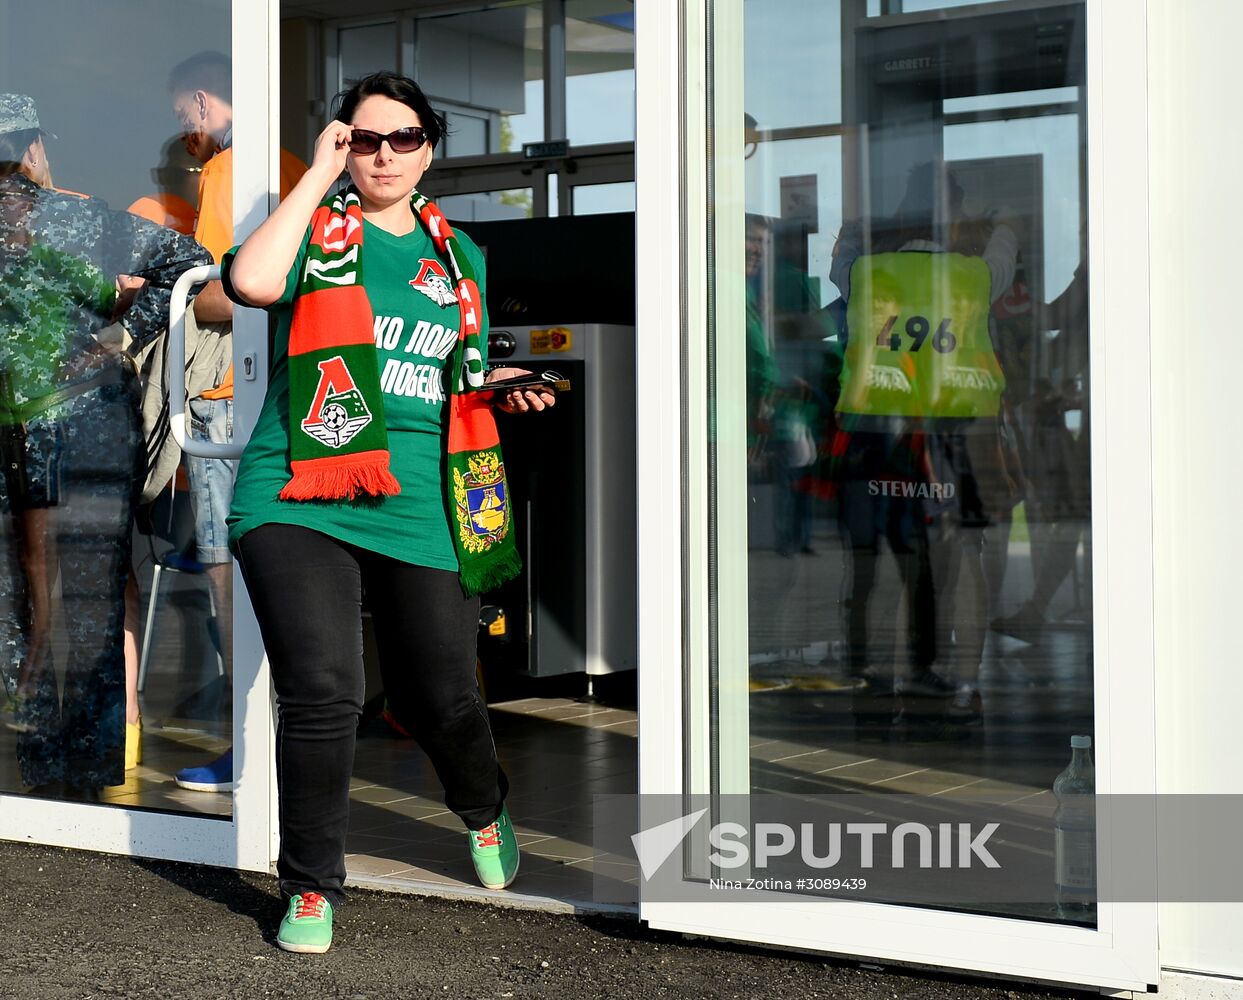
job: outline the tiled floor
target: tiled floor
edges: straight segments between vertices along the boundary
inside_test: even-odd
[[[565,909],[606,909],[593,900],[592,794],[635,792],[637,772],[637,715],[633,709],[590,704],[569,699],[533,697],[490,706],[495,742],[511,786],[509,805],[522,853],[520,877],[510,891],[484,891],[475,881],[460,820],[444,807],[439,782],[416,743],[396,737],[379,722],[364,727],[358,742],[347,863],[352,882],[389,888],[439,891],[520,904],[539,903]],[[606,877],[636,883],[639,869],[617,870],[612,865]]]
[[[206,730],[200,720],[167,719],[161,724],[149,719],[144,725],[144,764],[126,773],[125,784],[102,788],[100,798],[105,803],[129,807],[227,817],[231,814],[232,797],[224,794],[207,794],[180,789],[172,780],[173,773],[189,764],[207,762],[226,750],[230,741]],[[0,726],[0,788],[19,790],[23,787],[16,761],[14,732],[7,726]]]
[[[504,904],[566,910],[618,909],[618,904],[596,902],[595,876],[637,885],[638,869],[602,859],[593,848],[592,795],[637,791],[637,712],[560,698],[533,697],[489,706],[498,753],[512,784],[509,805],[522,850],[520,877],[509,891],[486,891],[475,882],[460,821],[445,808],[438,779],[415,741],[398,736],[377,718],[360,730],[354,777],[347,863],[351,884],[394,890],[459,895]],[[871,791],[987,796],[991,801],[1016,802],[1050,794],[1039,756],[1004,751],[1008,727],[999,721],[977,734],[969,745],[909,742],[859,743],[842,720],[849,697],[793,687],[755,692],[750,697],[752,786],[755,791],[793,794]],[[148,730],[146,762],[123,786],[105,791],[105,800],[117,804],[228,815],[231,796],[181,791],[171,782],[171,774],[191,753],[209,757],[225,747],[224,739],[168,725]],[[13,734],[1,733],[0,760],[11,759],[5,749]],[[603,898],[619,898],[615,884]]]
[[[232,810],[231,796],[189,792],[177,787],[170,777],[181,768],[209,762],[230,745],[231,709],[212,642],[206,578],[200,574],[165,572],[154,622],[149,670],[140,700],[144,721],[144,764],[126,774],[126,784],[103,789],[100,796],[105,802],[150,809],[227,816]],[[0,791],[20,791],[25,788],[16,757],[12,715],[0,716]],[[62,613],[58,604],[52,630],[54,661],[62,672],[68,659],[68,640]],[[139,570],[140,610],[145,615],[151,587],[151,561],[144,559]],[[140,539],[134,545],[141,558],[148,544]]]
[[[233,798],[229,795],[207,794],[182,789],[173,782],[172,775],[189,763],[207,763],[229,748],[229,740],[202,730],[201,726],[188,719],[178,726],[176,720],[169,720],[162,726],[145,725],[143,765],[126,773],[126,784],[102,789],[101,801],[118,805],[185,812],[227,817],[231,814]]]
[[[637,767],[637,713],[631,708],[614,708],[562,698],[529,698],[490,706],[495,741],[511,785],[509,803],[522,852],[520,879],[510,891],[492,892],[476,883],[460,820],[444,806],[440,782],[415,741],[397,736],[377,718],[361,728],[351,788],[351,825],[346,851],[351,883],[411,891],[431,891],[554,909],[617,909],[615,904],[593,902],[592,794],[636,792]],[[171,775],[190,760],[208,760],[227,747],[228,741],[187,720],[173,720],[164,725],[146,724],[143,765],[127,774],[126,784],[103,790],[102,800],[116,805],[228,816],[232,807],[231,795],[185,791],[175,786]],[[13,733],[0,725],[0,768],[14,771]],[[607,878],[628,882],[637,881],[638,868],[624,870],[611,863]]]

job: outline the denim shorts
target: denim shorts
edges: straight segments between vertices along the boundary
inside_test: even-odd
[[[186,461],[195,517],[197,560],[204,564],[219,564],[229,562],[227,518],[232,501],[235,471],[233,460],[208,459],[187,455]],[[218,443],[227,443],[232,440],[233,399],[198,399],[189,402],[191,436],[196,439]]]

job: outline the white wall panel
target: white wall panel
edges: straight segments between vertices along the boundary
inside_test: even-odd
[[[1243,33],[1243,7],[1234,0],[1149,0],[1149,100],[1153,381],[1154,499],[1158,787],[1162,793],[1243,793],[1239,716],[1243,700],[1243,667],[1240,663],[1238,574],[1243,549],[1238,526],[1243,479],[1238,428],[1243,369],[1235,350],[1239,279],[1238,235],[1243,229],[1243,201],[1237,180],[1243,149],[1238,123],[1237,45]],[[1243,977],[1243,903],[1163,905],[1159,918],[1161,965]]]

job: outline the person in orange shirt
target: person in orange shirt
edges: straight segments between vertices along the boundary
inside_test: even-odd
[[[232,74],[230,58],[217,52],[202,52],[178,64],[170,73],[169,86],[173,109],[183,129],[187,151],[202,163],[194,236],[218,264],[234,244],[233,223]],[[226,522],[234,490],[232,462],[187,456],[187,469],[195,510],[197,557],[204,564],[215,603],[215,617],[229,685],[232,681],[231,571]],[[189,401],[192,438],[223,443],[232,437],[233,372],[232,357],[232,303],[225,297],[219,280],[204,287],[195,303],[194,315],[200,327],[200,352],[210,349],[203,336],[210,330],[218,334],[213,355],[220,369],[213,386]],[[201,791],[227,791],[233,788],[232,749],[207,765],[182,769],[174,778],[181,787]],[[285,197],[308,168],[296,156],[280,150],[280,197]]]
[[[125,771],[132,770],[142,763],[142,724],[138,688],[141,656],[139,646],[140,614],[138,581],[131,562],[125,590],[124,645],[126,705]],[[187,236],[193,236],[195,209],[183,197],[168,191],[160,191],[139,198],[128,207],[128,212]],[[135,295],[146,282],[120,274],[117,278],[118,306]],[[149,433],[149,428],[144,424],[144,434]],[[144,379],[150,376],[144,372]]]

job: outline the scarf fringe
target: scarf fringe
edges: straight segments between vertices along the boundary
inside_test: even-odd
[[[515,546],[511,544],[494,550],[490,553],[467,560],[460,560],[459,578],[466,596],[472,596],[495,589],[520,574],[522,570],[522,560]]]
[[[401,489],[400,484],[388,469],[388,454],[386,452],[373,459],[345,464],[337,463],[320,466],[313,460],[301,464],[279,495],[281,500],[301,501],[351,499],[364,495],[377,497],[399,494]]]

